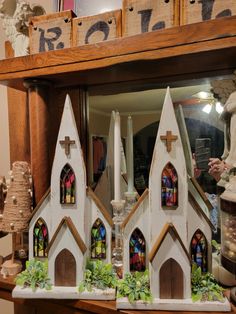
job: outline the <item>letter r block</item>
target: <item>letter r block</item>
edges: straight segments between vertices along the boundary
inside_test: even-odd
[[[63,11],[65,12],[60,12],[46,15],[38,16],[32,18],[29,25],[30,47],[30,52],[31,54],[53,50],[71,47],[72,37],[72,18],[76,15],[71,11]]]

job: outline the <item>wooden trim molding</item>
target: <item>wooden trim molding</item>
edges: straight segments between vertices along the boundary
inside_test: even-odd
[[[48,252],[49,252],[54,242],[55,241],[60,230],[64,224],[68,227],[72,234],[81,251],[84,254],[86,252],[87,248],[84,242],[80,236],[70,217],[64,217],[61,221],[56,230],[46,250]]]
[[[95,203],[107,221],[110,226],[113,227],[113,221],[110,215],[103,204],[90,187],[88,187],[87,190],[87,195],[92,198],[92,199]]]
[[[121,228],[124,229],[129,221],[130,221],[131,217],[132,217],[140,205],[146,198],[148,196],[149,192],[148,187],[138,199],[138,201],[137,201],[132,209],[121,225]]]
[[[149,254],[149,260],[152,264],[152,262],[161,246],[165,238],[168,233],[173,237],[174,236],[176,240],[178,240],[190,263],[191,263],[191,258],[185,246],[178,233],[176,229],[172,223],[166,223],[163,228],[159,236],[153,246]]]

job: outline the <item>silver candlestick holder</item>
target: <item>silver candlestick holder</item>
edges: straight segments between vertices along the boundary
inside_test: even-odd
[[[138,193],[134,191],[131,192],[127,191],[129,192],[125,192],[126,203],[125,206],[125,216],[128,216],[136,202],[137,202],[137,199]]]
[[[112,254],[112,263],[115,270],[116,270],[118,274],[118,276],[121,271],[123,264],[123,242],[121,229],[121,225],[124,219],[124,209],[125,201],[123,200],[112,200],[111,202],[113,209],[113,215],[114,215],[113,219],[115,230],[115,245]]]

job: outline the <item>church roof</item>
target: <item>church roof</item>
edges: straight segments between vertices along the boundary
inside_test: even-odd
[[[194,196],[193,196],[191,192],[189,190],[188,195],[188,199],[190,203],[194,209],[196,211],[201,215],[202,215],[212,230],[215,230],[215,226],[214,226],[205,212],[201,207]]]
[[[47,252],[49,252],[54,242],[55,241],[60,230],[64,224],[68,227],[72,234],[81,251],[84,254],[86,252],[87,248],[84,242],[80,236],[77,230],[70,217],[63,217],[63,218],[57,228],[47,248]]]
[[[31,220],[42,205],[46,198],[50,195],[51,190],[49,187],[48,189],[40,200],[37,205],[32,212],[30,217],[29,219],[29,223]]]
[[[131,211],[125,219],[121,225],[122,230],[123,229],[125,228],[127,224],[130,220],[140,205],[145,199],[148,195],[149,193],[149,189],[147,188],[143,193],[138,199],[138,200],[134,206]]]
[[[212,204],[210,202],[205,194],[203,190],[196,179],[193,177],[189,176],[189,178],[195,189],[198,193],[202,199],[209,210],[212,210],[213,208]]]
[[[99,209],[100,211],[103,215],[107,221],[110,226],[112,227],[113,225],[113,221],[109,213],[106,209],[105,207],[100,200],[89,186],[87,189],[87,195],[92,198],[92,199]]]
[[[165,238],[168,233],[173,237],[178,240],[186,255],[189,260],[190,263],[191,261],[191,259],[187,250],[176,229],[172,223],[166,223],[161,231],[159,236],[153,246],[149,254],[149,261],[152,262],[157,253],[161,246]]]

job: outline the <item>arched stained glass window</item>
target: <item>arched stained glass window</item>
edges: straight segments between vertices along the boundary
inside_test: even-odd
[[[137,228],[133,231],[133,232],[130,238],[129,246],[130,258],[130,271],[145,271],[146,267],[146,246],[145,239],[141,231]]]
[[[75,176],[74,172],[72,168],[69,164],[66,164],[63,168],[61,172],[60,179],[60,203],[63,204],[74,204],[75,202]]]
[[[177,207],[178,205],[178,176],[176,170],[172,164],[168,163],[165,167],[162,172],[162,206],[167,207]]]
[[[105,259],[106,257],[106,230],[104,225],[100,219],[98,218],[93,225],[91,232],[91,258],[94,259]]]
[[[48,245],[48,231],[47,226],[45,222],[42,218],[39,218],[34,227],[33,234],[33,239],[34,253],[34,257],[47,257],[46,249]]]
[[[207,242],[206,238],[200,229],[198,229],[193,236],[191,242],[191,254],[192,262],[197,264],[200,268],[201,267],[202,272],[207,272],[208,268],[207,261]]]

